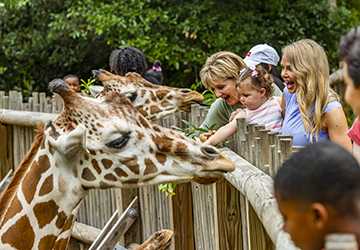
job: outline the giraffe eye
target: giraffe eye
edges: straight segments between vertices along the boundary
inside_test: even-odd
[[[126,145],[130,138],[130,132],[127,132],[125,133],[120,137],[110,142],[105,144],[106,146],[111,148],[120,149]]]

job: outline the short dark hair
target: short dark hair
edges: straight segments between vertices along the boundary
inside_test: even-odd
[[[329,205],[334,208],[340,213],[346,215],[358,216],[356,209],[356,203],[360,197],[360,168],[358,162],[350,153],[340,146],[331,142],[318,142],[320,143],[310,144],[298,152],[293,154],[289,159],[284,162],[282,166],[278,171],[274,179],[274,188],[275,192],[281,199],[323,203]]]
[[[113,50],[111,54],[109,59],[110,71],[116,74],[124,76],[127,72],[135,72],[143,75],[148,67],[144,53],[138,49],[134,47],[126,47],[114,50]]]
[[[352,79],[355,87],[358,88],[360,87],[360,26],[358,26],[349,31],[346,35],[341,38],[340,47],[340,56],[346,63],[348,67],[348,71],[349,75]]]
[[[71,74],[69,74],[63,77],[64,82],[66,79],[72,78],[77,80],[78,81],[79,81],[79,77],[77,75]]]

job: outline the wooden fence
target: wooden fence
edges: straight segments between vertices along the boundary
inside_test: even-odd
[[[262,127],[255,124],[247,124],[241,118],[238,122],[238,132],[230,143],[229,149],[224,149],[224,153],[236,163],[236,171],[226,174],[226,178],[212,185],[201,185],[193,183],[179,184],[176,189],[176,196],[168,197],[163,193],[159,192],[157,186],[152,186],[135,189],[116,189],[91,191],[82,204],[78,216],[78,221],[99,228],[103,227],[115,209],[124,210],[130,202],[134,196],[138,195],[141,217],[124,237],[121,243],[140,242],[150,236],[153,232],[165,228],[173,229],[176,234],[170,249],[203,250],[222,249],[246,250],[295,249],[288,237],[281,229],[282,221],[277,209],[272,190],[272,177],[282,162],[296,149],[291,146],[291,138],[271,133]],[[10,92],[8,97],[0,91],[0,137],[3,143],[0,144],[0,179],[10,170],[15,168],[31,145],[33,134],[33,127],[36,122],[44,122],[55,117],[53,113],[59,112],[62,104],[55,98],[47,98],[44,93],[35,94],[24,104],[20,93]],[[190,114],[179,113],[163,118],[159,123],[167,128],[173,125],[179,127],[183,126],[182,120],[189,120],[196,125],[200,124],[207,112],[207,108],[198,105],[194,105]],[[38,113],[26,113],[25,111],[46,112],[50,114]],[[20,113],[13,110],[25,110]]]

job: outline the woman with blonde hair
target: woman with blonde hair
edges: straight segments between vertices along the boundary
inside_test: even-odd
[[[240,102],[240,96],[236,89],[236,82],[242,69],[246,67],[245,63],[239,56],[234,53],[226,51],[220,51],[208,57],[200,72],[200,77],[203,85],[208,89],[212,90],[218,98],[211,106],[207,115],[201,126],[204,128],[218,128],[228,123],[231,113],[241,107]]]
[[[281,61],[282,69],[281,73],[286,85],[281,103],[284,119],[281,133],[287,135],[293,136],[293,145],[297,146],[301,146],[323,140],[330,140],[341,145],[346,149],[351,150],[351,143],[346,133],[348,128],[345,115],[337,95],[329,86],[329,66],[326,54],[323,48],[313,40],[307,39],[303,39],[286,46],[283,50],[283,56]]]

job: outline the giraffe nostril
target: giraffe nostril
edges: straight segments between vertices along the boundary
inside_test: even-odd
[[[207,146],[202,146],[200,150],[201,150],[202,153],[206,156],[210,158],[214,158],[218,156],[219,156],[220,153],[215,147],[206,145]]]

